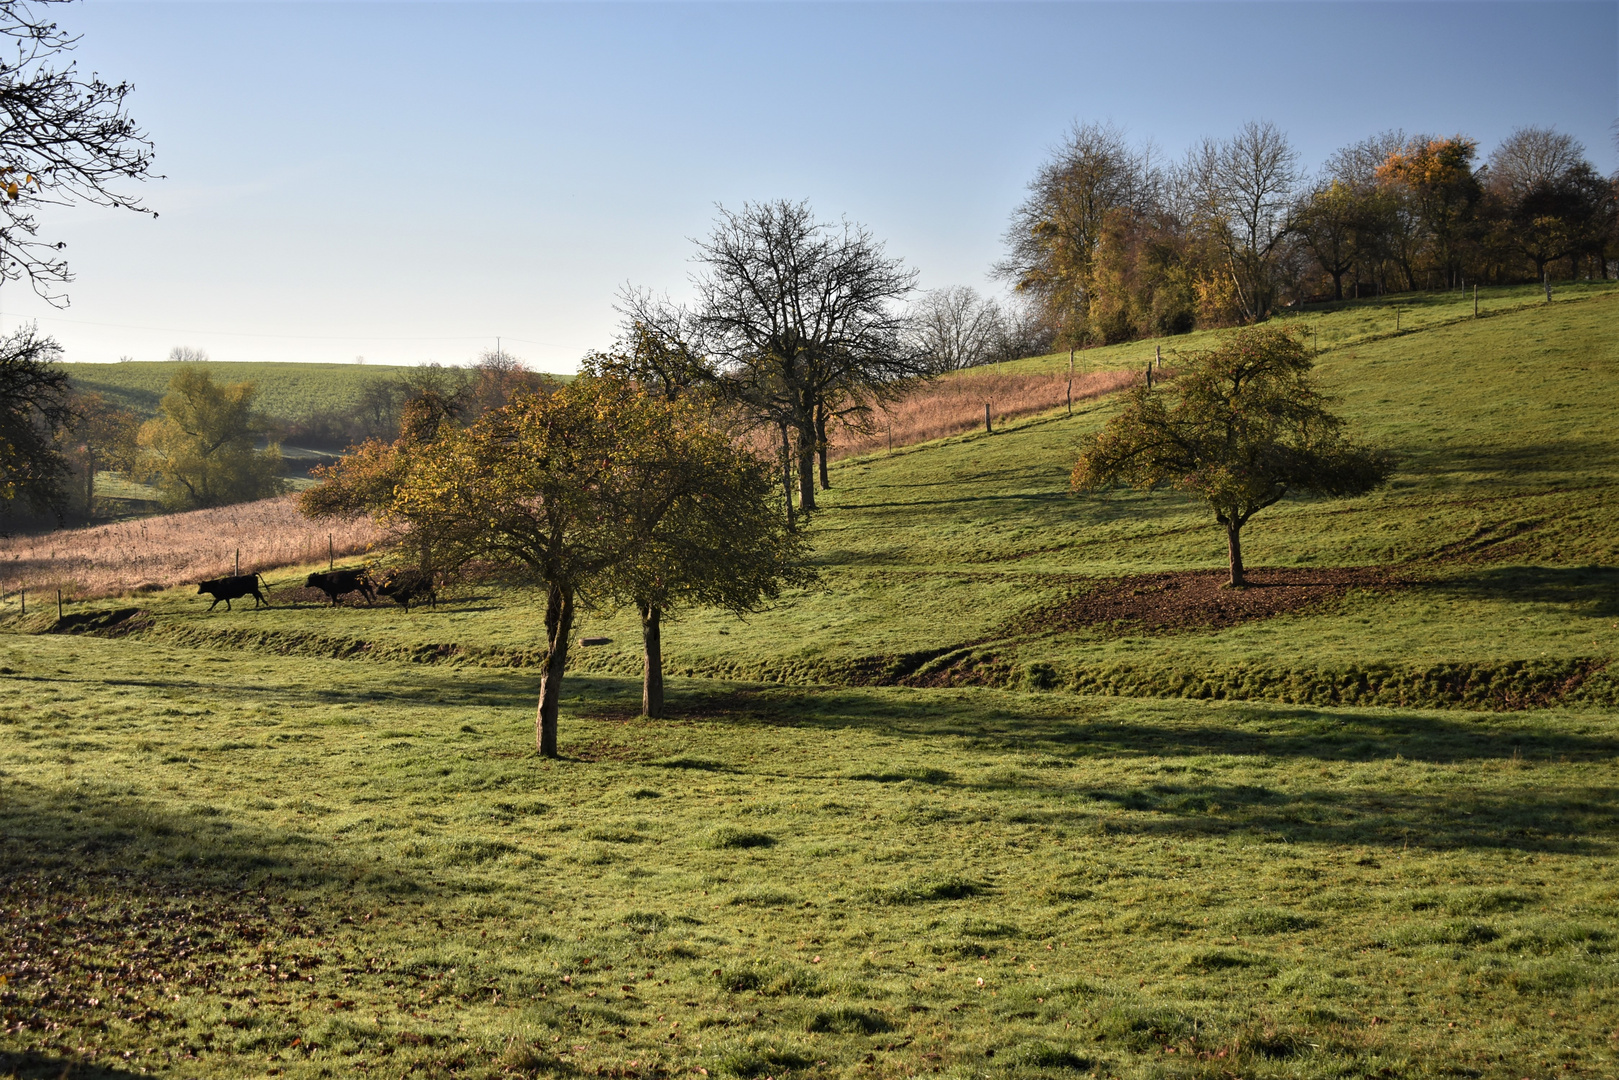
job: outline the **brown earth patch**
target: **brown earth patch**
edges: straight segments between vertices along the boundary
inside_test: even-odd
[[[1248,570],[1248,587],[1228,588],[1229,573],[1225,570],[1164,573],[1100,580],[1092,588],[1058,602],[1017,616],[1003,631],[1007,636],[1060,632],[1120,624],[1148,630],[1218,629],[1312,608],[1340,598],[1352,588],[1391,590],[1413,585],[1413,581],[1386,567],[1298,568]]]

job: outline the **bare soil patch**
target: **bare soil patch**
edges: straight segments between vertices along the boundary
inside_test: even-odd
[[[1118,625],[1147,630],[1218,629],[1316,607],[1336,600],[1355,587],[1393,591],[1416,583],[1389,567],[1256,569],[1248,571],[1248,587],[1228,588],[1229,573],[1223,570],[1164,573],[1100,580],[1092,587],[1060,602],[1019,615],[1006,629],[1008,636],[1079,630]]]

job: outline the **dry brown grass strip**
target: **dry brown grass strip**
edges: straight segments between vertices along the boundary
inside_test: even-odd
[[[60,590],[78,600],[118,595],[144,588],[169,587],[232,574],[239,549],[242,574],[326,560],[329,534],[334,554],[341,558],[368,551],[384,537],[369,520],[350,522],[311,521],[298,512],[291,495],[274,499],[0,540],[0,584],[7,592]]]
[[[981,429],[984,421],[984,404],[989,403],[993,423],[1044,413],[1066,404],[1067,373],[1001,375],[987,372],[962,374],[933,381],[873,417],[869,432],[844,429],[830,436],[829,458],[836,459],[878,452],[892,446],[896,448]],[[1123,389],[1142,378],[1137,370],[1076,374],[1073,383],[1073,401],[1091,399]]]

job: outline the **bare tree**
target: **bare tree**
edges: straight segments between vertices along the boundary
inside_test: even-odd
[[[1350,188],[1361,203],[1363,217],[1354,241],[1357,273],[1369,272],[1380,288],[1385,288],[1392,270],[1398,270],[1406,288],[1415,288],[1415,264],[1423,244],[1422,221],[1417,207],[1404,187],[1380,183],[1378,171],[1392,155],[1402,152],[1413,140],[1401,129],[1391,129],[1337,150],[1324,164],[1323,177]]]
[[[698,244],[697,260],[706,270],[694,279],[698,297],[694,320],[703,349],[761,419],[774,420],[783,436],[793,435],[800,508],[815,510],[815,464],[822,430],[833,413],[881,393],[899,381],[927,373],[906,340],[906,320],[899,305],[914,288],[915,273],[890,256],[865,228],[845,221],[838,225],[816,221],[807,202],[747,203],[738,213],[723,209],[711,236]]]
[[[168,362],[193,363],[206,363],[210,359],[208,353],[204,350],[188,346],[177,346],[172,347],[167,357]]]
[[[1560,184],[1579,166],[1586,163],[1585,148],[1576,138],[1553,128],[1525,127],[1516,130],[1494,149],[1487,160],[1487,186],[1510,203],[1520,201],[1536,188],[1549,188]]]
[[[79,42],[46,18],[40,9],[65,0],[0,0],[0,147],[0,281],[28,279],[38,294],[57,304],[64,298],[54,287],[72,280],[60,243],[40,239],[37,212],[41,206],[91,204],[154,214],[116,185],[148,178],[152,155],[151,144],[126,111],[125,102],[132,89],[129,83],[106,83],[97,75],[84,76],[67,56]]]
[[[630,379],[648,391],[667,400],[713,391],[717,373],[700,350],[701,329],[690,310],[644,290],[626,286],[620,293],[616,309],[624,318],[620,340],[609,351],[589,353],[583,366],[593,373]]]
[[[1151,144],[1132,148],[1123,131],[1112,124],[1075,123],[1068,137],[1029,183],[1029,197],[1015,210],[1006,237],[1009,255],[994,268],[997,274],[1045,309],[1045,316],[1064,339],[1076,345],[1088,322],[1089,277],[1107,213],[1122,207],[1146,213],[1160,198],[1164,178],[1154,162]]]
[[[1274,123],[1249,121],[1232,139],[1221,141],[1206,139],[1190,151],[1181,170],[1196,224],[1212,239],[1223,254],[1243,312],[1251,322],[1268,316],[1277,290],[1274,275],[1281,244],[1291,229],[1290,211],[1301,177],[1298,154]]]
[[[911,314],[918,349],[931,370],[942,373],[975,366],[996,360],[996,346],[1004,335],[1003,317],[999,305],[967,286],[955,286],[926,292],[912,308]]]

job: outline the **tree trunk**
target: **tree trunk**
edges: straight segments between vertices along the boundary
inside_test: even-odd
[[[87,445],[86,456],[85,513],[85,522],[89,525],[93,520],[94,483],[96,472],[94,454]]]
[[[1333,274],[1334,288],[1334,301],[1341,301],[1344,299],[1342,285],[1343,271]]]
[[[806,513],[817,509],[815,491],[816,467],[814,414],[811,414],[804,423],[798,426],[797,460],[799,488],[799,510]]]
[[[795,527],[795,516],[792,490],[791,463],[791,448],[786,421],[778,421],[781,440],[781,450],[780,461],[786,513],[789,531]]]
[[[1240,532],[1241,526],[1235,518],[1230,518],[1225,522],[1228,536],[1228,549],[1230,573],[1229,583],[1230,587],[1244,587],[1246,583],[1241,549]]]
[[[537,715],[537,748],[542,757],[558,758],[558,714],[560,694],[574,615],[574,598],[572,590],[553,584],[548,591],[546,614],[548,648]]]
[[[819,482],[822,490],[830,490],[830,486],[828,466],[828,446],[827,429],[828,419],[822,406],[817,406],[816,415],[816,428],[817,436],[816,445],[819,462]]]
[[[639,604],[642,627],[644,651],[643,694],[643,716],[655,719],[662,717],[664,704],[664,686],[661,651],[661,612],[657,605],[650,604]]]

